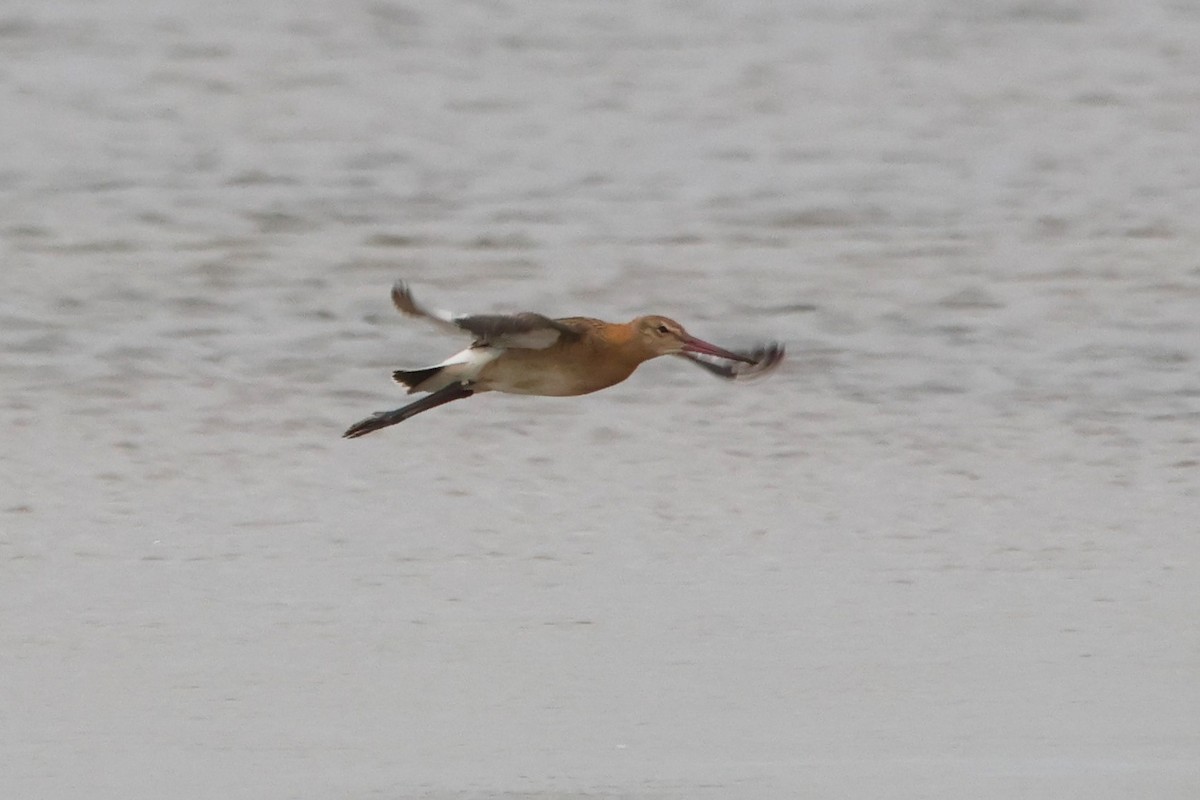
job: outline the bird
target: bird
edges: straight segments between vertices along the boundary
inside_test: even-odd
[[[406,387],[408,394],[427,392],[426,396],[395,410],[378,412],[350,426],[342,436],[348,439],[357,438],[404,421],[439,406],[485,392],[564,397],[588,394],[623,382],[646,360],[668,355],[681,357],[728,381],[756,377],[775,369],[785,356],[784,344],[770,341],[745,352],[730,351],[692,336],[679,322],[661,315],[640,316],[626,323],[613,323],[587,317],[552,318],[536,313],[457,315],[419,305],[405,281],[396,281],[391,290],[392,303],[401,314],[427,320],[443,330],[474,337],[470,346],[437,364],[423,368],[394,370],[393,381]]]

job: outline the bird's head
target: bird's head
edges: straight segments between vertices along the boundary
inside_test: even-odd
[[[722,348],[691,336],[680,323],[664,316],[652,315],[638,318],[634,323],[637,337],[647,352],[651,353],[652,357],[690,353],[700,354],[749,363],[754,363],[749,357]]]

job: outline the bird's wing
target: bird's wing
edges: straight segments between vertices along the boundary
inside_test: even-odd
[[[741,380],[759,377],[775,369],[783,359],[785,352],[784,344],[776,342],[769,342],[759,345],[745,354],[753,363],[734,362],[713,360],[707,357],[685,352],[679,355],[716,376],[728,380]]]
[[[416,302],[406,282],[398,281],[392,286],[391,295],[393,303],[397,310],[406,315],[426,318],[446,332],[461,333],[463,329],[457,324],[455,315],[447,311],[435,309],[427,309]]]
[[[510,315],[492,314],[461,316],[455,320],[458,326],[474,335],[477,343],[499,347],[525,349],[545,349],[555,344],[563,337],[575,337],[574,331],[543,315],[531,312]]]
[[[563,336],[574,337],[578,335],[571,328],[545,316],[530,312],[508,315],[499,314],[457,315],[447,311],[435,309],[427,309],[416,302],[408,286],[400,280],[393,286],[391,294],[394,306],[405,315],[424,317],[442,329],[450,332],[471,334],[475,339],[475,344],[518,349],[545,349],[555,344]]]

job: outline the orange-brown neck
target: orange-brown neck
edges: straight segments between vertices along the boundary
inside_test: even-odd
[[[660,355],[652,349],[636,328],[635,321],[628,323],[605,323],[596,330],[597,348],[605,360],[623,365],[631,371],[642,363]]]

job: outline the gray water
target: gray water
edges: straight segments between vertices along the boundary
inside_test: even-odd
[[[1050,2],[249,2],[103,1],[0,4],[0,797],[35,798],[1173,798],[1200,797],[1200,7],[1192,3]],[[463,343],[395,315],[386,291],[402,276],[430,303],[461,311],[532,310],[618,319],[663,312],[725,346],[786,339],[790,358],[769,380],[730,386],[672,358],[648,364],[622,386],[584,398],[474,397],[356,442],[338,439],[346,424],[403,400],[388,371],[441,359]]]

